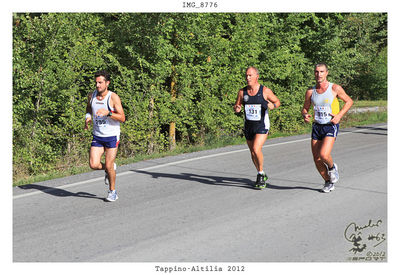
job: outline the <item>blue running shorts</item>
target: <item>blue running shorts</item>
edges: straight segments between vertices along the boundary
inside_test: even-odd
[[[311,135],[313,140],[321,140],[326,137],[335,137],[336,139],[339,129],[339,124],[327,123],[329,124],[319,124],[314,122],[312,126],[312,135]]]
[[[113,148],[117,148],[119,144],[119,136],[101,137],[93,135],[93,139],[91,145],[91,146],[98,147]]]

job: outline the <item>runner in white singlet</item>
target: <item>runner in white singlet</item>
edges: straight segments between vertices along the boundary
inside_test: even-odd
[[[116,174],[116,167],[115,160],[118,148],[120,132],[120,122],[125,122],[125,116],[121,101],[118,95],[108,90],[110,82],[110,75],[105,71],[101,71],[95,74],[96,90],[88,96],[87,109],[86,107],[85,129],[87,130],[90,122],[93,122],[93,138],[90,151],[89,164],[92,169],[97,170],[105,170],[105,181],[109,188],[108,195],[106,201],[116,201],[118,198],[115,188]],[[105,163],[101,163],[101,157],[105,152]]]
[[[328,74],[328,70],[327,65],[323,63],[319,63],[315,67],[314,73],[316,81],[316,85],[306,91],[304,105],[302,110],[302,114],[305,122],[309,123],[312,117],[308,112],[312,103],[314,107],[314,120],[312,130],[312,134],[311,145],[314,162],[317,169],[320,174],[325,181],[324,187],[320,191],[327,193],[334,190],[334,184],[338,182],[339,178],[338,168],[337,164],[333,162],[331,152],[339,130],[339,123],[344,114],[349,110],[353,103],[352,99],[348,96],[341,86],[328,82],[327,78]],[[337,97],[345,102],[343,108],[339,111],[339,103]]]

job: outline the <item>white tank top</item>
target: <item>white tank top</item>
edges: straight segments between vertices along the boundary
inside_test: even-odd
[[[95,90],[92,96],[91,103],[93,122],[93,135],[101,137],[120,136],[120,122],[113,119],[107,116],[97,116],[96,113],[99,109],[105,109],[108,111],[114,111],[114,108],[111,108],[109,103],[111,95],[114,92],[109,91],[105,97],[101,100],[97,100],[97,90]]]
[[[336,97],[333,93],[332,89],[333,83],[329,83],[327,90],[321,94],[317,93],[315,85],[313,88],[312,97],[311,95],[311,100],[314,106],[314,122],[321,124],[326,124],[330,122],[332,118],[331,114],[337,114],[339,111],[339,103]]]

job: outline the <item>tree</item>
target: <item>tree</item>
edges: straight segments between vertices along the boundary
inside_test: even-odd
[[[86,163],[90,134],[82,130],[87,94],[94,89],[93,76],[98,69],[107,69],[111,74],[110,89],[120,96],[127,119],[122,128],[119,154],[123,157],[131,157],[138,153],[151,153],[172,150],[178,145],[203,144],[206,140],[242,135],[243,119],[235,115],[232,109],[238,90],[245,86],[245,71],[248,66],[256,66],[260,72],[260,82],[273,90],[281,100],[282,107],[270,113],[271,133],[277,130],[293,133],[297,131],[303,123],[300,115],[305,89],[314,84],[313,65],[324,61],[330,66],[330,81],[341,84],[354,99],[385,99],[387,95],[387,14],[382,13],[130,13],[41,13],[37,14],[13,14],[13,153],[14,175],[31,175]]]

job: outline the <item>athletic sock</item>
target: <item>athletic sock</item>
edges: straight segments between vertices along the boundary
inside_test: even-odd
[[[259,171],[258,174],[263,175],[265,175],[264,171]]]

